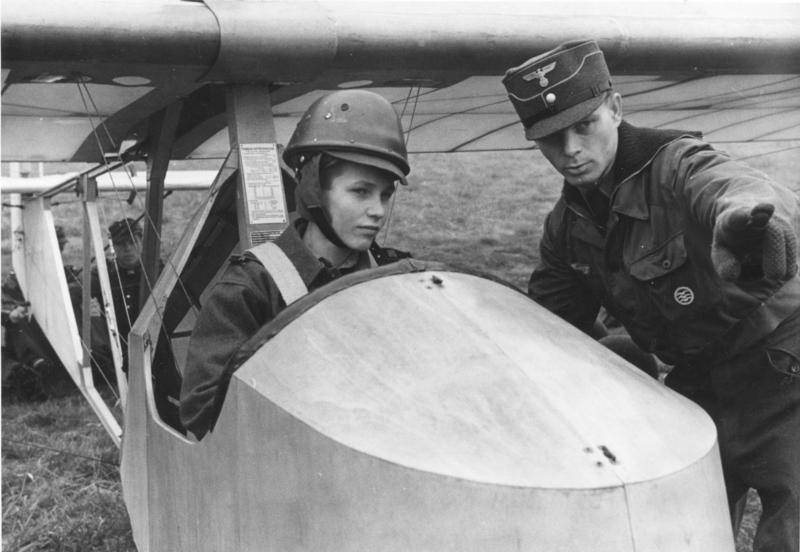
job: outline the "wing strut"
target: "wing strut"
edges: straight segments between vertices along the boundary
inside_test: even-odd
[[[288,223],[288,214],[283,184],[269,91],[268,85],[235,85],[228,88],[227,103],[229,138],[232,152],[237,152],[239,162],[237,212],[241,250],[275,239],[284,229]]]
[[[160,240],[163,218],[163,194],[166,175],[182,107],[182,101],[171,104],[150,118],[151,135],[147,155],[147,177],[146,212],[142,249],[142,279],[140,285],[140,305],[144,304],[151,293],[154,284],[160,274]]]
[[[95,264],[102,300],[102,316],[105,320],[121,405],[124,412],[127,395],[126,376],[122,370],[123,361],[116,315],[102,240],[102,235],[96,203],[97,195],[96,182],[82,174],[80,181],[83,197],[84,228],[83,237],[83,245],[82,328],[83,357],[80,374],[70,374],[89,402],[106,430],[119,447],[122,432],[117,422],[95,389],[92,371],[92,315],[91,311],[92,293],[92,257],[96,260]],[[99,326],[97,331],[103,331]]]
[[[93,410],[116,445],[120,447],[121,431],[119,423],[94,386],[91,364],[88,352],[91,346],[90,331],[84,330],[84,336],[80,336],[56,235],[49,197],[20,197],[22,207],[19,219],[12,210],[14,235],[13,263],[26,299],[30,302],[30,309],[66,370]],[[84,204],[85,225],[88,230],[84,243],[85,266],[84,273],[84,321],[90,317],[91,287],[91,267],[92,245],[97,259],[104,259],[96,208],[93,199],[87,199]],[[104,262],[98,262],[100,284],[105,286],[104,297],[110,297],[110,288]],[[108,305],[107,316],[113,344],[115,335],[113,305]],[[114,355],[116,364],[121,367],[121,355],[118,346]],[[88,178],[84,178],[86,187],[90,187]]]

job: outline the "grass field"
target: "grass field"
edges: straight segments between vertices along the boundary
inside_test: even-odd
[[[4,396],[2,408],[2,464],[3,550],[24,552],[42,550],[127,552],[135,550],[119,485],[118,452],[80,396],[68,390],[64,396],[40,402],[24,402]],[[537,246],[543,220],[560,191],[560,180],[535,152],[514,152],[505,154],[491,153],[413,156],[409,186],[398,193],[384,244],[413,252],[417,258],[433,259],[488,272],[523,288],[538,256]],[[784,146],[796,148],[770,155],[758,155],[782,146],[773,144],[726,148],[738,157],[751,156],[750,163],[799,191],[797,144]],[[164,252],[170,252],[203,193],[176,193],[165,200]],[[69,244],[64,257],[70,264],[80,264],[81,207],[71,195],[63,194],[53,208],[57,222],[66,226]],[[142,212],[143,195],[130,206],[122,198],[108,196],[101,201],[101,222],[106,226],[122,215],[137,216]],[[758,512],[757,499],[751,497],[742,532],[737,542],[737,552],[749,550]],[[2,232],[3,274],[9,267],[8,209],[4,208]]]

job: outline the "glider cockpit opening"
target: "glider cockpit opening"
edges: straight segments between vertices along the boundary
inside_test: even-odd
[[[150,364],[152,400],[158,416],[171,428],[183,432],[178,416],[181,379],[189,342],[204,295],[219,275],[230,255],[273,238],[288,224],[291,205],[285,198],[285,189],[292,190],[291,175],[282,167],[276,145],[268,87],[253,86],[229,87],[227,93],[228,121],[231,149],[220,169],[205,202],[199,209],[172,258],[167,264],[170,271],[159,283],[132,333],[139,335],[131,341],[141,345],[135,356]]]

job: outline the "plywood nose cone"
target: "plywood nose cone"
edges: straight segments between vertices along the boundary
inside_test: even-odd
[[[314,545],[307,549],[456,550],[718,550],[721,542],[733,546],[721,478],[714,425],[702,410],[640,372],[514,290],[491,281],[456,272],[398,274],[364,282],[326,297],[283,328],[235,374],[227,401],[235,394],[238,432],[245,426],[261,440],[261,457],[241,460],[239,467],[255,461],[267,472],[265,485],[273,494],[262,499],[266,524],[262,537],[279,547],[302,538]],[[680,521],[665,529],[654,522],[666,510],[680,512]],[[215,433],[234,427],[222,420]]]

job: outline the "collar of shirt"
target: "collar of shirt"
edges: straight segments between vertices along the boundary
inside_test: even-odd
[[[650,218],[645,195],[645,190],[638,180],[632,177],[646,167],[664,146],[681,137],[699,137],[698,133],[686,131],[653,129],[636,127],[623,120],[618,129],[618,145],[613,167],[598,181],[597,186],[587,193],[576,193],[577,189],[565,183],[565,192],[572,191],[564,194],[568,202],[574,203],[577,197],[581,197],[586,205],[599,205],[598,191],[604,196],[611,198],[611,208],[616,212],[629,217],[644,220]]]
[[[613,199],[613,209],[617,212],[633,218],[644,220],[649,219],[649,212],[644,187],[639,185],[640,181],[632,177],[644,169],[666,145],[680,138],[702,138],[700,132],[665,129],[655,129],[636,127],[624,121],[620,125],[618,131],[618,144],[617,153],[612,171],[613,177],[612,181],[617,188],[612,195]]]
[[[297,219],[294,223],[289,225],[274,242],[291,259],[301,278],[308,288],[312,289],[330,281],[330,268],[307,247],[302,238],[308,223],[305,219]],[[371,267],[368,250],[359,253],[358,259],[353,271]],[[346,273],[349,269],[339,269],[340,272]]]

